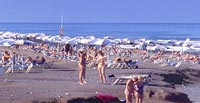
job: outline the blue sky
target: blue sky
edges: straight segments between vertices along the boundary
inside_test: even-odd
[[[62,11],[64,15],[64,22],[79,23],[79,22],[83,23],[91,23],[89,22],[96,23],[200,23],[200,0],[0,0],[0,22],[56,22],[60,22],[60,18]]]

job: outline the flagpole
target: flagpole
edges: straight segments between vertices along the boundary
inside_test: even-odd
[[[62,37],[64,33],[63,32],[63,13],[61,14],[61,18],[60,31],[60,37]]]

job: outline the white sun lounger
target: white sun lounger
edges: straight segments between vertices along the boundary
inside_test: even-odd
[[[138,75],[128,75],[130,76],[125,76],[115,77],[115,81],[114,81],[113,85],[116,85],[122,83],[122,81],[130,79],[133,77],[138,77]],[[142,77],[147,79],[148,82],[148,79],[147,78],[150,78],[151,76],[147,74],[144,74],[139,76],[143,76]]]

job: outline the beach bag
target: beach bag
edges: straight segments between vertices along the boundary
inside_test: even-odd
[[[98,94],[97,93],[95,97],[99,99],[101,102],[102,103],[121,103],[119,99],[116,97],[109,94],[99,93]]]

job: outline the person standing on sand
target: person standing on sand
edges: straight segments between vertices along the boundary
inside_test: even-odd
[[[132,77],[132,78],[128,80],[126,84],[125,91],[126,103],[132,103],[133,95],[134,97],[135,87],[134,89],[135,85],[135,84],[137,80],[137,78]]]
[[[135,85],[135,91],[136,103],[142,103],[143,99],[143,93],[144,89],[143,91],[144,87],[144,81],[142,77],[142,76],[139,75],[138,78],[138,80]]]
[[[78,51],[79,65],[78,63],[79,71],[79,83],[82,84],[86,83],[85,79],[86,65],[86,59],[87,55],[85,51],[83,50],[79,50],[81,51]]]
[[[101,83],[106,83],[105,69],[105,61],[106,57],[104,57],[104,53],[101,51],[99,51],[98,54],[97,60],[98,66],[99,78],[100,76]]]

